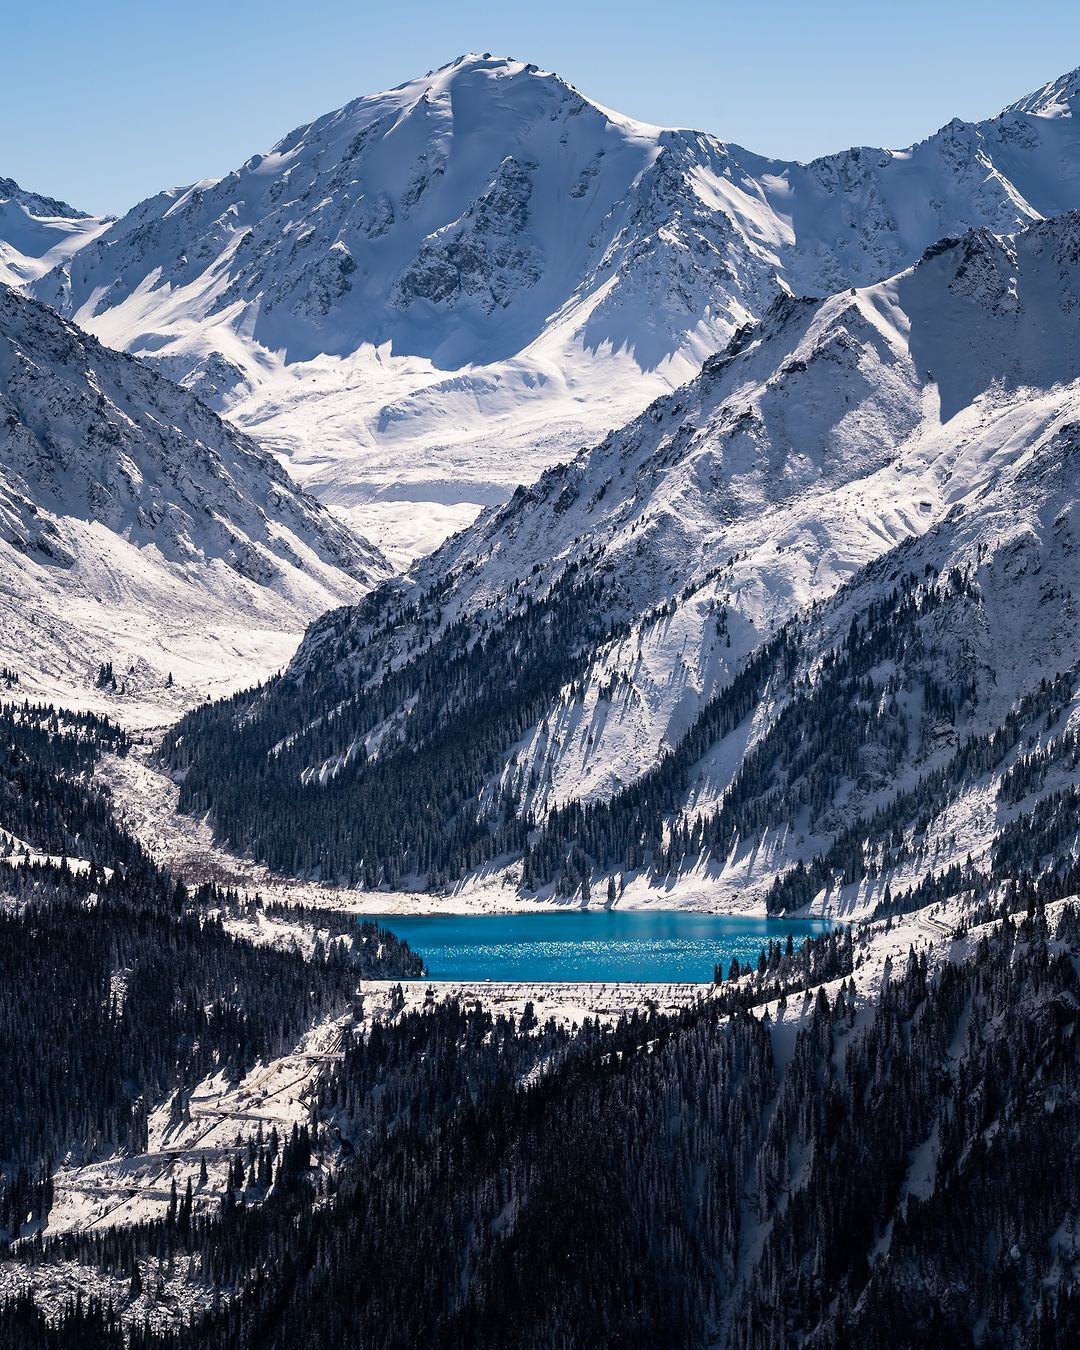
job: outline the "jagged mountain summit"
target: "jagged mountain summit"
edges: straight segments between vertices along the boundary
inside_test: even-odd
[[[384,558],[298,489],[274,458],[186,392],[129,356],[110,350],[39,303],[0,286],[0,662],[20,675],[21,690],[88,698],[100,666],[110,665],[129,695],[128,703],[179,709],[193,700],[259,678],[287,659],[304,624],[328,607],[357,598],[388,571]]]
[[[766,159],[703,133],[656,128],[604,110],[552,73],[509,59],[473,55],[386,93],[366,97],[295,131],[227,177],[160,194],[142,203],[34,284],[34,293],[112,345],[142,356],[288,456],[299,479],[402,556],[419,553],[558,459],[636,413],[657,394],[683,382],[744,323],[762,316],[779,293],[825,295],[874,283],[909,265],[936,239],[982,227],[1000,235],[1080,205],[1080,181],[1072,117],[1079,81],[1070,75],[983,123],[954,122],[906,151],[854,149],[803,165]]]
[[[108,228],[110,220],[90,216],[63,202],[24,190],[11,179],[0,177],[0,284],[20,286],[61,265]]]
[[[929,248],[917,265],[886,282],[818,301],[781,297],[684,388],[662,398],[621,431],[522,490],[401,579],[314,625],[285,676],[264,690],[192,716],[169,743],[190,809],[214,811],[221,834],[281,868],[376,884],[418,879],[437,884],[522,858],[522,884],[566,893],[615,873],[640,877],[644,899],[661,880],[686,902],[731,884],[733,903],[763,898],[793,866],[815,867],[846,839],[833,905],[863,906],[957,858],[991,859],[1016,815],[1038,816],[1046,794],[994,806],[1023,749],[1054,758],[1075,715],[1075,594],[1080,594],[1073,516],[1080,385],[1080,213],[1066,214],[1003,239],[983,229]],[[862,846],[895,850],[872,878]],[[828,890],[821,873],[800,904]]]

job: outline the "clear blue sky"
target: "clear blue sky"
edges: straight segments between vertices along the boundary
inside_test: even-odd
[[[0,24],[6,55],[0,89],[0,174],[94,212],[121,211],[160,188],[225,173],[293,128],[357,96],[394,85],[473,50],[505,54],[555,70],[589,96],[634,117],[661,124],[692,126],[779,157],[805,159],[854,144],[907,145],[954,117],[982,118],[1080,63],[1080,4],[1041,0],[1022,6],[1002,0],[910,0],[906,4],[855,0],[696,1],[484,0],[382,0],[52,0],[10,0]]]

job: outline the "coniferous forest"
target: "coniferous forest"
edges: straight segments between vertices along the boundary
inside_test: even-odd
[[[847,989],[786,994],[787,1007],[805,1005],[789,1055],[778,1061],[770,1023],[723,1002],[690,1008],[678,1017],[635,1016],[612,1027],[530,1028],[449,1002],[357,1038],[322,1084],[310,1123],[271,1162],[273,1183],[261,1205],[246,1203],[242,1168],[222,1197],[219,1216],[193,1221],[183,1205],[155,1224],[22,1246],[8,1259],[34,1270],[60,1258],[146,1282],[153,1271],[187,1269],[187,1281],[235,1295],[179,1331],[120,1325],[121,1309],[85,1300],[49,1324],[25,1297],[8,1301],[0,1322],[21,1346],[257,1347],[318,1346],[804,1345],[943,1346],[969,1343],[973,1325],[985,1327],[983,1344],[1065,1347],[1074,1343],[1080,1070],[1075,1042],[1080,916],[1068,909],[1052,932],[1038,903],[1026,915],[1002,920],[932,979],[916,954],[890,979],[870,1020],[858,1017]],[[332,1121],[341,1158],[333,1186],[317,1195],[309,1171],[313,1135]]]
[[[31,1236],[50,1207],[56,1159],[144,1148],[146,1109],[216,1071],[232,1077],[287,1048],[310,1023],[347,1004],[360,974],[391,979],[418,973],[419,961],[387,933],[359,926],[351,942],[307,956],[232,938],[213,915],[245,904],[208,886],[193,893],[145,856],[82,773],[104,746],[125,750],[110,723],[67,725],[39,708],[7,712],[4,782],[21,782],[33,747],[44,831],[4,862],[0,1147],[0,1227],[8,1240],[1,1322],[8,1343],[28,1347],[205,1348],[443,1346],[946,1346],[966,1343],[978,1325],[985,1345],[1062,1346],[1073,1344],[1080,1188],[1080,910],[1053,905],[1064,884],[1049,875],[1003,891],[957,933],[954,959],[929,967],[925,949],[888,970],[874,1006],[858,1003],[852,976],[864,959],[866,934],[850,930],[764,951],[755,967],[717,972],[718,994],[666,1016],[650,1011],[574,1027],[443,1000],[344,1034],[341,1056],[323,1069],[304,1124],[287,1136],[243,1141],[210,1208],[176,1192],[163,1218],[49,1238]],[[104,1279],[107,1291],[43,1310],[31,1292],[57,1262]],[[180,1284],[194,1298],[169,1324],[151,1315],[147,1290]],[[87,867],[29,852],[60,843],[98,858]]]

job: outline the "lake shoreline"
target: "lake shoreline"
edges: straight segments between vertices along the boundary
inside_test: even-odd
[[[423,959],[429,982],[568,985],[705,985],[712,981],[718,967],[726,974],[735,959],[744,970],[756,965],[762,951],[819,936],[833,926],[829,920],[785,919],[747,915],[718,915],[682,909],[576,908],[557,911],[480,914],[385,913],[356,915],[358,921],[376,922],[404,940]]]

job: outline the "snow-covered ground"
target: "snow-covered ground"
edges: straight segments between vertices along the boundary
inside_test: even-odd
[[[320,1073],[338,1057],[342,1034],[354,1024],[350,1014],[344,1014],[314,1026],[291,1053],[255,1067],[238,1082],[231,1083],[219,1075],[196,1086],[181,1112],[173,1112],[171,1101],[159,1105],[150,1115],[148,1146],[146,1153],[113,1155],[79,1167],[62,1161],[54,1174],[55,1200],[43,1232],[47,1237],[74,1231],[97,1231],[165,1216],[174,1184],[181,1199],[190,1181],[193,1214],[217,1212],[233,1160],[240,1156],[247,1163],[249,1141],[269,1139],[273,1130],[284,1143],[293,1129],[308,1122],[310,1097]],[[46,1308],[61,1308],[68,1297],[95,1295],[112,1301],[132,1323],[147,1317],[154,1326],[167,1326],[196,1313],[205,1302],[206,1288],[200,1276],[198,1256],[189,1263],[165,1270],[149,1259],[142,1264],[143,1295],[132,1298],[130,1275],[113,1275],[70,1261],[25,1267],[16,1262],[0,1262],[0,1300],[31,1285]],[[316,1152],[311,1161],[319,1174],[326,1176],[330,1163]],[[372,997],[372,1015],[382,1004]]]
[[[173,1181],[182,1196],[190,1179],[195,1212],[217,1210],[227,1178],[229,1164],[240,1151],[237,1140],[247,1141],[274,1128],[286,1140],[293,1126],[307,1122],[310,1091],[321,1066],[333,1062],[344,1030],[353,1024],[348,1015],[316,1025],[290,1054],[255,1067],[238,1082],[228,1082],[221,1074],[198,1085],[185,1100],[183,1115],[175,1119],[170,1100],[161,1104],[150,1114],[147,1152],[114,1156],[82,1166],[61,1165],[54,1174],[55,1198],[45,1231],[49,1234],[120,1226],[162,1216],[168,1207]],[[205,1161],[208,1181],[200,1185],[200,1170]]]

